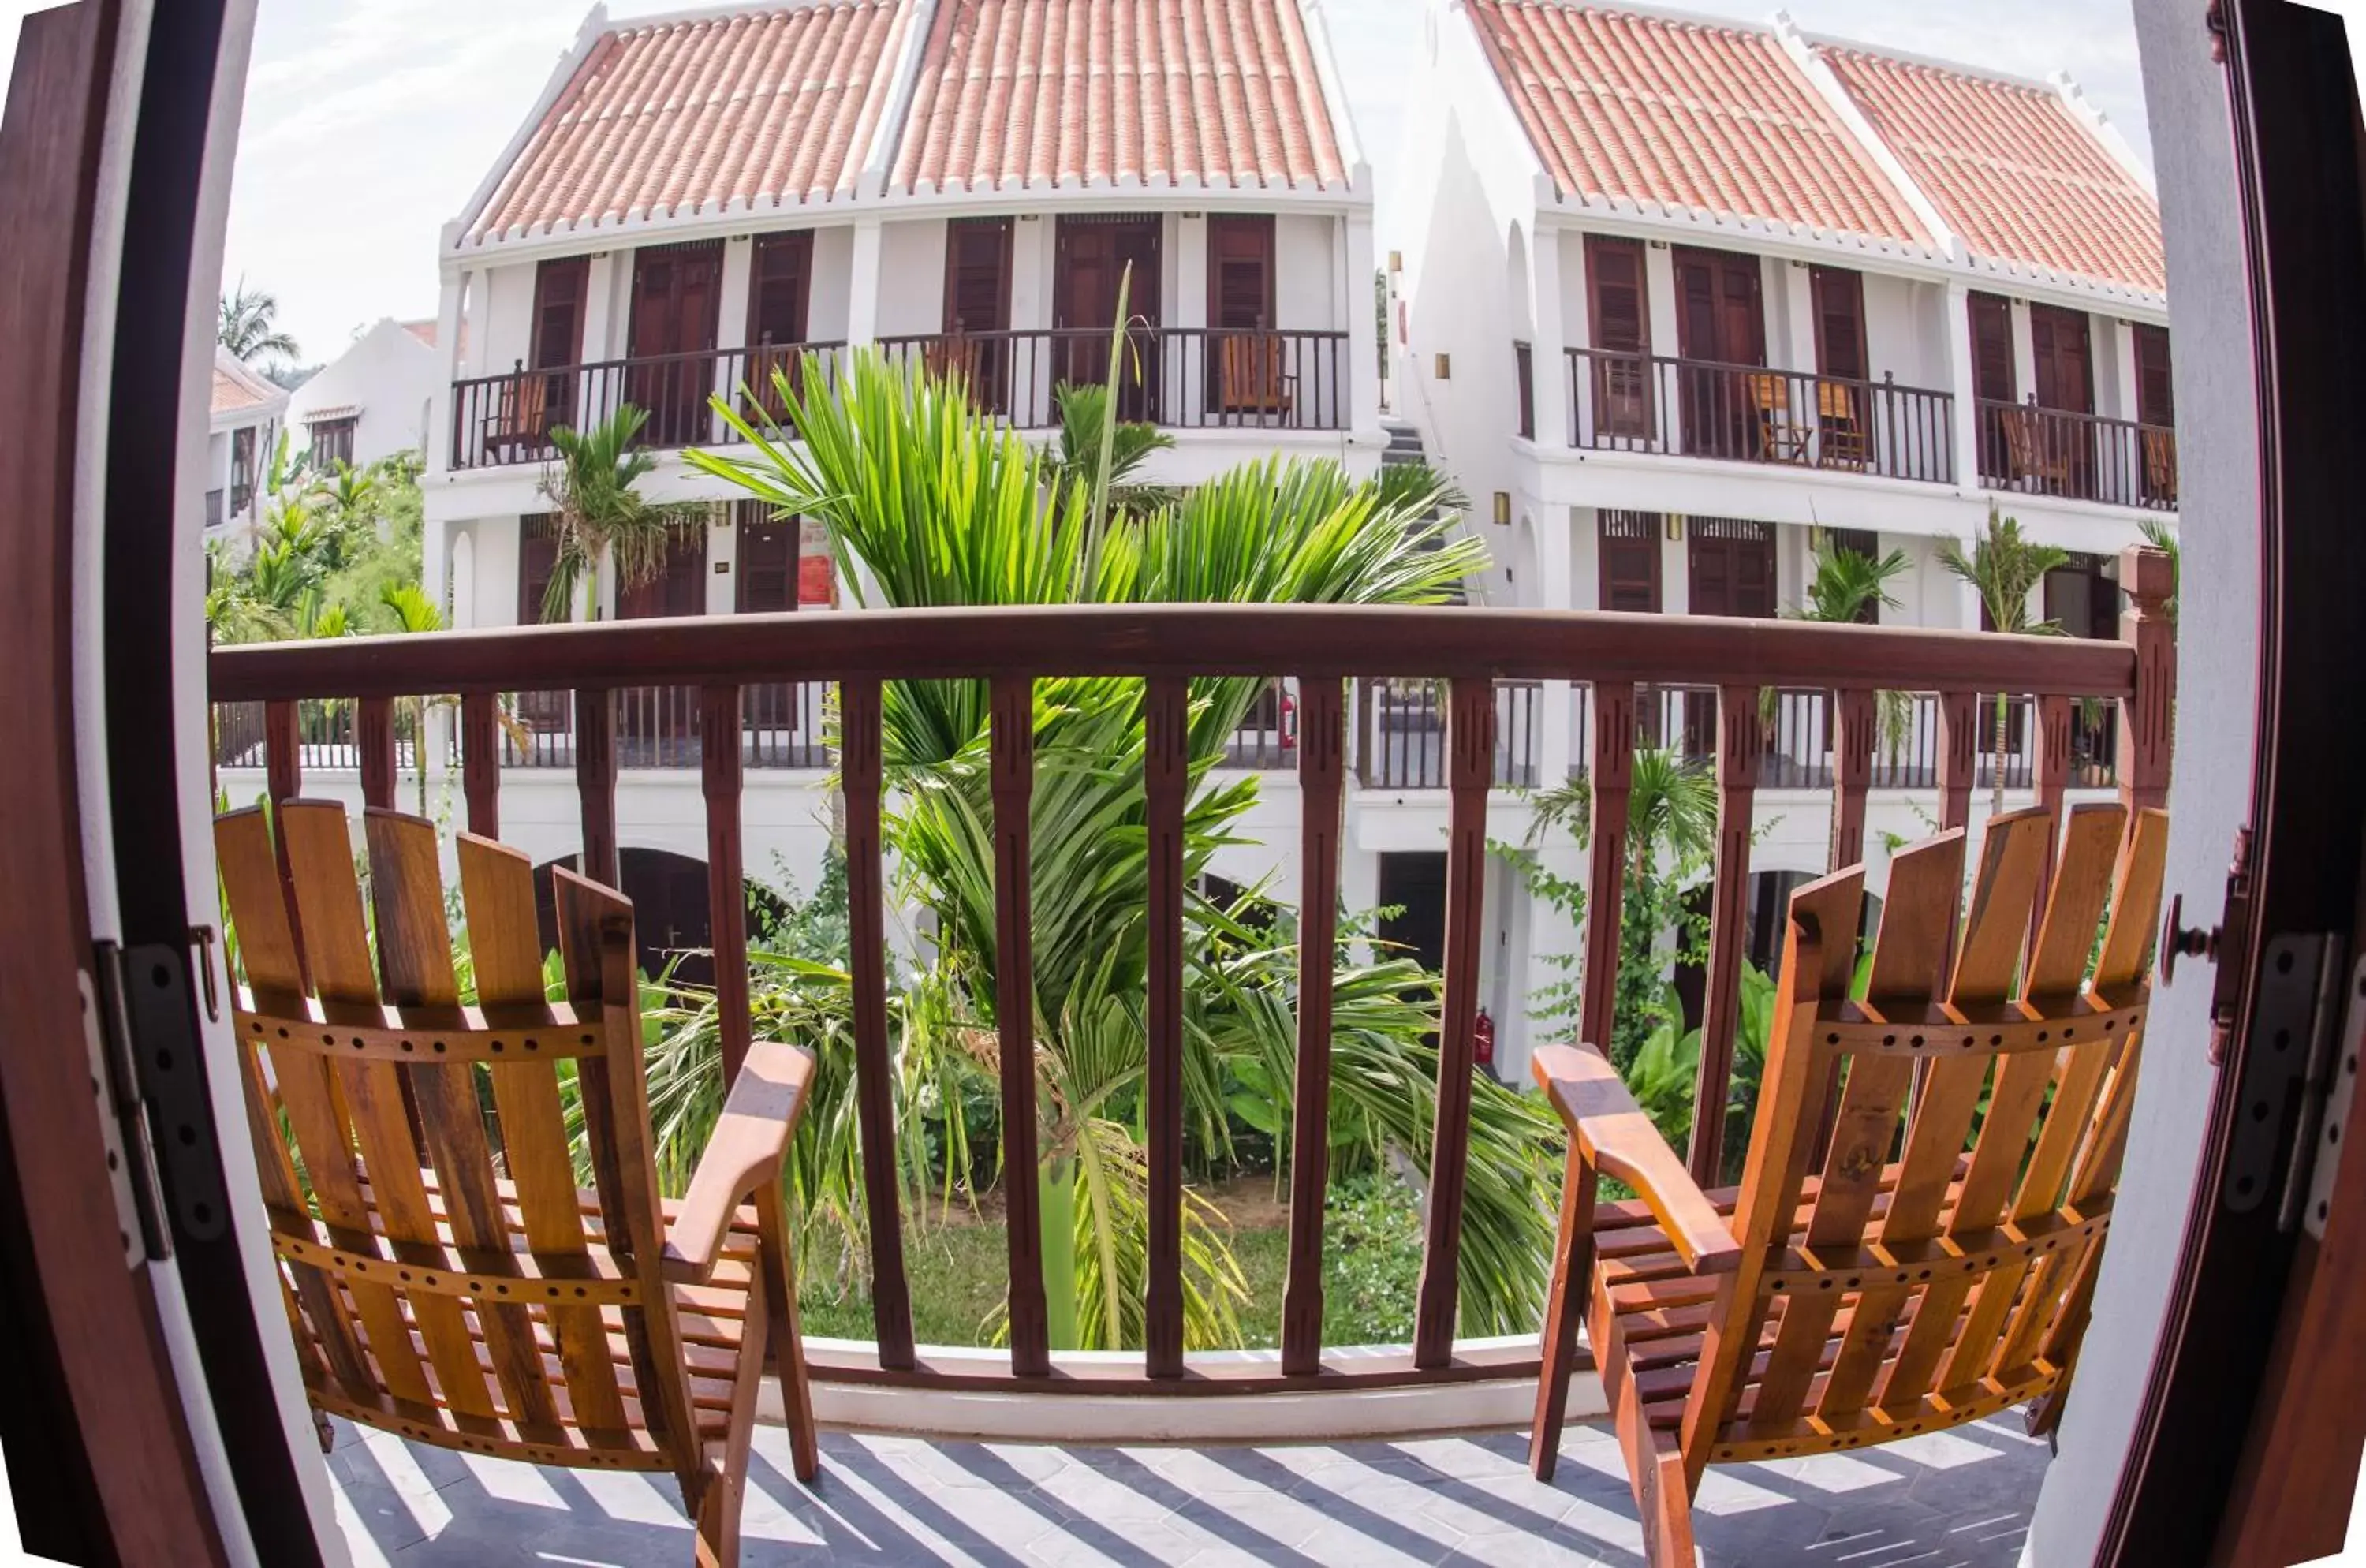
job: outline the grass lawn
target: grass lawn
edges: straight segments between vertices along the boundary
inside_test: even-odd
[[[1409,1334],[1420,1254],[1419,1226],[1408,1205],[1381,1193],[1361,1200],[1351,1194],[1345,1208],[1335,1202],[1326,1231],[1324,1338],[1330,1345],[1400,1341]],[[986,1323],[1004,1299],[1008,1277],[1007,1234],[997,1206],[975,1217],[963,1211],[905,1235],[915,1336],[921,1345],[979,1346],[989,1343]],[[1243,1348],[1277,1348],[1288,1254],[1288,1210],[1270,1201],[1268,1181],[1228,1184],[1211,1195],[1234,1224],[1228,1240],[1248,1292],[1238,1310]],[[808,1335],[864,1340],[874,1337],[870,1295],[859,1287],[839,1298],[835,1281],[802,1281],[799,1295],[803,1328]]]

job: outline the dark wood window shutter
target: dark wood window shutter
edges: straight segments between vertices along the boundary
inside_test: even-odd
[[[1536,432],[1533,350],[1530,343],[1515,341],[1513,346],[1516,381],[1517,434],[1521,438],[1533,439]]]
[[[955,220],[948,222],[943,325],[944,332],[998,332],[1008,328],[1011,225],[1008,218]]]
[[[2035,391],[2039,407],[2085,413],[2093,412],[2093,384],[2090,348],[2090,323],[2086,312],[2034,304],[2030,307]]]
[[[1217,217],[1209,220],[1209,282],[1208,325],[1222,330],[1268,330],[1276,326],[1275,225],[1271,215]]]
[[[747,342],[749,347],[803,343],[806,338],[813,235],[811,230],[760,236],[754,242],[750,267],[750,284]]]
[[[665,564],[656,578],[628,588],[620,585],[616,597],[618,620],[703,615],[705,612],[706,527],[700,522],[675,531],[669,542]]]
[[[2168,426],[2174,424],[2174,397],[2169,330],[2157,325],[2140,323],[2134,326],[2138,422],[2148,425]]]
[[[1695,516],[1687,524],[1690,614],[1763,618],[1774,616],[1774,542],[1773,525],[1745,519]]]
[[[556,517],[549,513],[529,514],[522,519],[519,551],[517,625],[536,625],[543,621],[543,604],[555,570],[558,544],[558,530]]]
[[[1605,510],[1598,514],[1599,560],[1598,604],[1602,610],[1657,614],[1662,610],[1661,553],[1660,536],[1663,519],[1658,513]]]
[[[1639,354],[1650,351],[1650,334],[1644,269],[1644,252],[1640,242],[1590,235],[1586,238],[1587,274],[1590,298],[1592,346],[1607,352]]]
[[[2000,297],[1976,292],[1969,295],[1969,313],[1974,361],[1976,395],[1980,399],[2009,402],[2015,400],[2015,382],[2011,302]]]
[[[1862,275],[1853,269],[1816,266],[1810,269],[1819,372],[1826,377],[1864,381],[1869,375],[1865,337]]]
[[[581,357],[584,306],[588,290],[589,256],[575,256],[544,261],[537,267],[529,367],[536,369],[576,365]]]

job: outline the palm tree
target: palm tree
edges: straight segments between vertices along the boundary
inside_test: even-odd
[[[1955,540],[1944,541],[1939,547],[1940,560],[1949,570],[1977,590],[1994,631],[2021,635],[2061,635],[2057,622],[2032,619],[2028,599],[2048,573],[2068,562],[2067,551],[2024,538],[2016,519],[2002,517],[1991,502],[1985,534],[1973,544],[1969,556]],[[1994,702],[1994,761],[1992,810],[2000,815],[2004,808],[2006,756],[2008,746],[2008,695],[2000,691]]]
[[[1390,503],[1330,464],[1267,462],[1238,468],[1146,513],[1107,507],[1114,445],[1107,406],[1099,461],[1066,471],[935,380],[863,354],[841,378],[774,377],[787,416],[759,430],[717,401],[748,446],[731,456],[692,451],[686,459],[778,508],[819,518],[858,599],[892,606],[1189,602],[1424,604],[1438,602],[1480,559],[1476,544],[1434,544],[1430,493]],[[1147,965],[1144,687],[1138,680],[1055,677],[1036,682],[1031,1002],[1041,1168],[1002,1176],[1041,1182],[1054,1343],[1111,1348],[1139,1342],[1146,1166],[1134,1124],[1147,1064],[1143,990]],[[909,1095],[962,1072],[996,1071],[994,865],[986,683],[895,682],[884,693],[883,750],[890,794],[885,833],[910,898],[936,919],[932,967],[899,996],[899,1080]],[[1255,1084],[1289,1125],[1295,952],[1282,910],[1269,937],[1235,912],[1196,900],[1186,912],[1187,1115],[1204,1148],[1223,1144],[1227,1085]],[[1331,1148],[1294,1156],[1370,1161],[1384,1145],[1426,1160],[1435,1076],[1435,978],[1395,956],[1338,971]],[[1535,1321],[1552,1131],[1534,1103],[1482,1078],[1473,1120],[1461,1278],[1465,1328],[1499,1333]],[[1190,682],[1185,873],[1189,886],[1256,800],[1254,779],[1209,785],[1209,775],[1264,683],[1212,677]],[[1206,1210],[1187,1204],[1187,1335],[1194,1345],[1223,1341],[1238,1278]],[[843,1147],[824,1143],[819,1166],[851,1170]],[[826,1053],[839,1037],[832,1025],[813,1036]]]
[[[656,458],[636,440],[648,417],[646,411],[626,402],[607,418],[582,430],[558,424],[548,436],[559,457],[542,478],[541,490],[554,505],[558,534],[557,555],[540,613],[545,623],[569,619],[579,587],[596,619],[602,571],[613,564],[620,590],[639,586],[662,573],[675,535],[703,520],[708,509],[702,503],[655,503],[641,495],[637,486],[656,466]]]
[[[1057,441],[1045,456],[1048,479],[1053,485],[1092,484],[1098,475],[1105,447],[1108,455],[1108,505],[1116,511],[1138,513],[1149,512],[1175,499],[1172,490],[1143,482],[1137,475],[1155,452],[1174,448],[1173,435],[1153,424],[1110,419],[1110,389],[1098,384],[1063,384],[1055,394],[1061,418]]]
[[[242,276],[233,293],[221,297],[219,305],[218,341],[242,362],[251,363],[265,355],[293,360],[300,353],[296,339],[276,326],[277,302],[274,295],[260,289],[249,289]]]
[[[1903,550],[1892,550],[1878,558],[1838,545],[1828,531],[1814,551],[1812,574],[1801,606],[1786,612],[1786,618],[1830,624],[1855,624],[1874,619],[1878,609],[1898,609],[1899,602],[1888,590],[1890,581],[1909,570],[1910,564]],[[1878,740],[1893,756],[1901,745],[1910,722],[1911,707],[1906,693],[1883,688],[1876,694]]]

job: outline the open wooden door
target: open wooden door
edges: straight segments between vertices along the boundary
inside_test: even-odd
[[[1058,384],[1104,384],[1109,377],[1109,338],[1117,322],[1121,284],[1128,327],[1127,358],[1121,367],[1118,401],[1120,418],[1156,423],[1161,385],[1157,326],[1160,317],[1162,220],[1155,216],[1063,217],[1058,220],[1053,284],[1055,327],[1077,335],[1062,338],[1055,357]]]
[[[1747,460],[1759,455],[1759,412],[1752,400],[1752,378],[1730,367],[1766,365],[1765,325],[1761,260],[1755,255],[1681,246],[1673,252],[1678,307],[1679,355],[1687,362],[1681,374],[1685,451],[1698,456]]]

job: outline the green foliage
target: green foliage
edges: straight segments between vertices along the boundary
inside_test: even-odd
[[[2170,561],[2172,588],[2178,582],[2181,565],[2179,539],[2174,528],[2163,519],[2147,517],[2140,520],[2139,527],[2147,543],[2168,554]],[[2172,629],[2177,625],[2178,595],[2173,592],[2164,604],[2164,610]]]
[[[1889,581],[1909,569],[1910,561],[1903,551],[1892,550],[1877,558],[1837,545],[1828,532],[1814,552],[1813,570],[1806,590],[1804,605],[1789,614],[1790,618],[1843,625],[1862,620],[1869,607],[1898,608],[1900,603],[1888,590]]]
[[[1419,1272],[1425,1241],[1415,1195],[1392,1175],[1377,1173],[1349,1179],[1330,1187],[1325,1206],[1324,1334],[1328,1344],[1402,1344],[1412,1339]]]
[[[1060,418],[1058,440],[1048,455],[1048,483],[1059,489],[1079,484],[1089,490],[1097,479],[1106,434],[1109,457],[1107,481],[1109,507],[1122,513],[1143,514],[1171,503],[1177,497],[1175,491],[1141,481],[1139,472],[1154,453],[1174,448],[1174,436],[1153,423],[1111,420],[1111,397],[1107,386],[1063,384],[1055,391]]]
[[[218,315],[218,342],[240,360],[250,363],[265,356],[293,359],[300,353],[295,339],[276,325],[278,304],[275,296],[264,290],[248,288],[242,276],[233,291],[220,298]]]
[[[2022,536],[2016,519],[2002,517],[1996,504],[1991,502],[1984,534],[1973,543],[1969,554],[1954,540],[1942,541],[1938,554],[1945,569],[1976,589],[1995,630],[2002,634],[2061,635],[2062,629],[2055,621],[2032,618],[2029,599],[2049,572],[2069,562],[2067,550],[2034,542]],[[2000,691],[1994,697],[1993,726],[1995,757],[1992,811],[2003,812],[2009,731],[2008,694]]]
[[[1469,511],[1470,499],[1448,477],[1423,458],[1409,461],[1383,463],[1375,478],[1375,489],[1384,501],[1398,505],[1417,505],[1425,511],[1434,508],[1456,514]]]
[[[675,536],[703,523],[710,509],[705,503],[657,503],[641,495],[637,486],[656,467],[656,457],[637,441],[648,414],[626,402],[607,418],[587,428],[554,425],[548,434],[558,459],[545,471],[539,487],[553,507],[558,546],[540,615],[546,623],[569,620],[580,588],[585,604],[599,604],[601,572],[613,567],[620,591],[652,581],[662,570]]]
[[[406,588],[434,607],[419,587],[423,534],[416,457],[405,453],[357,471],[344,465],[331,477],[314,472],[283,435],[265,470],[259,523],[245,557],[221,540],[208,545],[210,576],[206,609],[215,641],[225,644],[412,630],[400,592]]]

